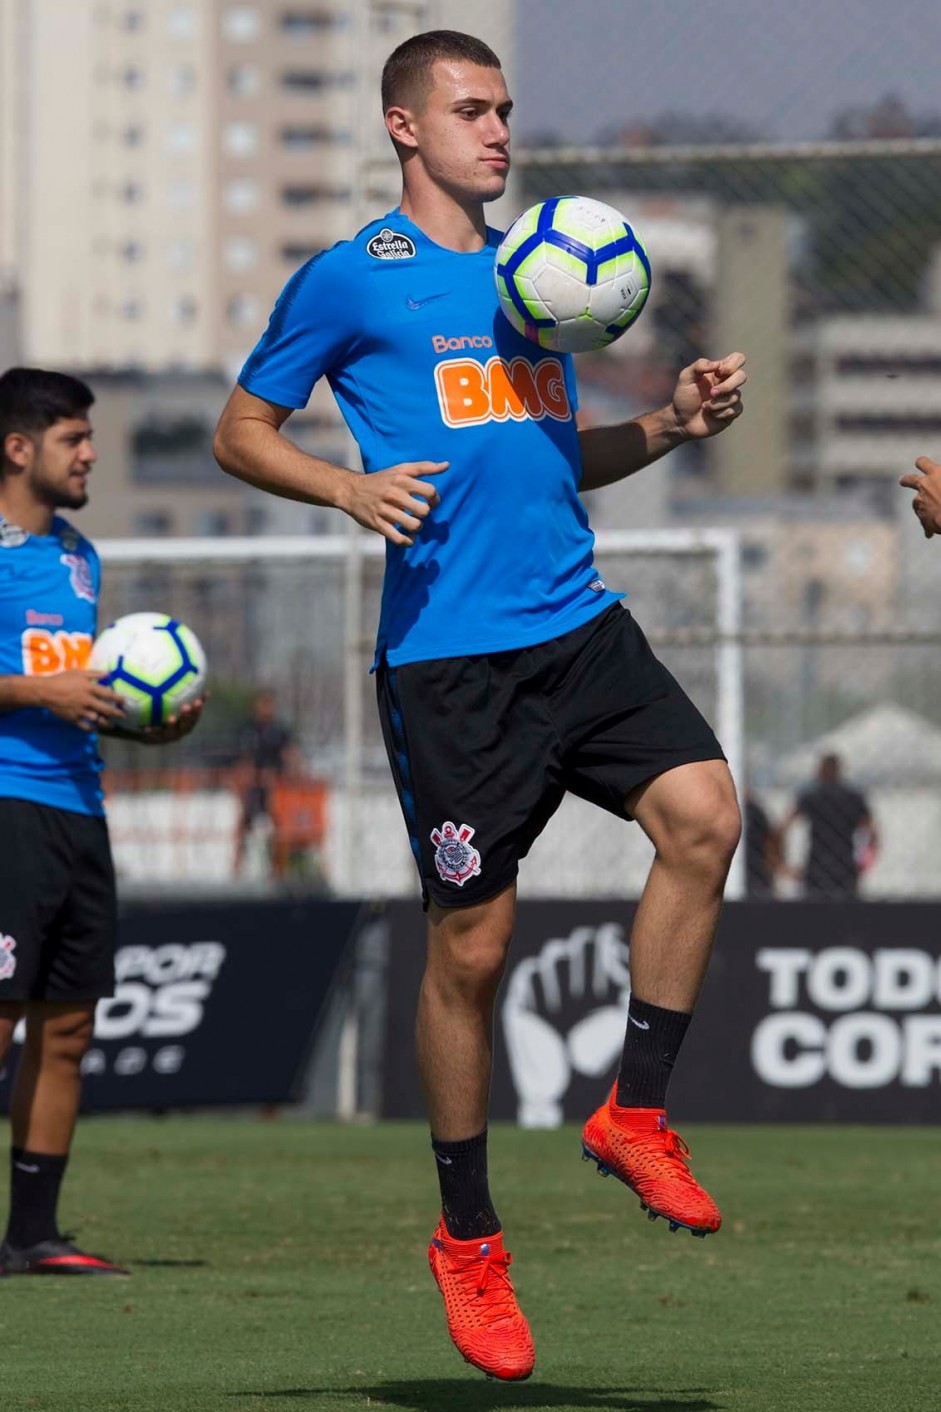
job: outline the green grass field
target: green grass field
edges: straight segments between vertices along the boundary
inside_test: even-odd
[[[496,1126],[491,1141],[492,1183],[514,1257],[517,1289],[535,1332],[538,1366],[531,1382],[513,1386],[494,1384],[463,1363],[447,1338],[439,1297],[426,1267],[425,1246],[436,1216],[436,1187],[424,1130],[416,1125],[347,1128],[290,1121],[175,1118],[87,1120],[81,1125],[62,1213],[86,1246],[131,1264],[132,1280],[0,1280],[0,1408],[10,1412],[276,1412],[390,1407],[414,1412],[615,1409],[619,1412],[791,1412],[937,1412],[941,1399],[941,1129],[689,1128],[696,1170],[719,1198],[727,1224],[704,1242],[643,1219],[635,1197],[579,1160],[576,1130],[532,1134]]]

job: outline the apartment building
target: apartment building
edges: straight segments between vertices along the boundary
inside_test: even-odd
[[[384,59],[408,34],[432,27],[468,28],[492,44],[512,74],[512,2],[483,0],[469,17],[456,0],[108,0],[0,0],[0,349],[5,359],[84,372],[101,393],[98,422],[120,407],[120,419],[105,439],[118,463],[100,467],[98,486],[122,487],[120,524],[110,514],[107,532],[139,533],[157,521],[153,485],[137,486],[139,432],[132,411],[145,403],[148,426],[162,418],[159,382],[141,398],[139,379],[166,378],[168,419],[178,418],[183,378],[192,378],[190,397],[202,398],[204,427],[211,427],[236,372],[260,334],[280,290],[298,265],[393,205],[399,192],[399,170],[381,120],[378,81]],[[317,515],[272,502],[248,512],[240,486],[206,472],[198,486],[199,508],[163,517],[181,533],[196,521],[267,530],[316,528]],[[351,446],[325,387],[290,425],[295,439],[329,457],[347,458]],[[192,448],[209,446],[190,404],[185,415]],[[185,498],[192,481],[169,470],[175,496]],[[16,340],[9,326],[19,314]]]

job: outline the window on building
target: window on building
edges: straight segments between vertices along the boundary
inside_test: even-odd
[[[197,143],[197,130],[195,125],[191,123],[174,123],[169,127],[167,140],[168,150],[175,154],[189,154],[195,150]]]
[[[885,412],[861,413],[848,413],[834,417],[834,426],[840,433],[865,435],[888,434],[901,437],[935,436],[941,433],[941,415],[929,413],[908,413],[903,411],[898,413]]]
[[[171,95],[180,98],[188,96],[195,90],[197,77],[195,68],[191,65],[173,65],[168,72],[168,84]]]
[[[286,206],[299,207],[309,206],[324,201],[348,199],[351,193],[348,188],[333,187],[321,184],[284,186],[281,190],[281,199]]]
[[[289,92],[309,94],[325,91],[330,85],[330,75],[318,70],[291,70],[281,73],[281,87]]]
[[[350,130],[321,124],[311,125],[292,125],[283,127],[280,131],[279,138],[282,147],[289,152],[310,152],[325,144],[338,145],[347,145],[353,140]]]
[[[236,157],[248,157],[253,155],[257,152],[259,144],[259,131],[257,123],[242,121],[235,121],[227,124],[224,129],[223,142],[225,151],[230,155]]]
[[[145,22],[145,16],[143,10],[138,6],[125,9],[121,16],[120,21],[121,28],[128,32],[134,32],[143,29]]]
[[[142,124],[129,124],[122,131],[121,136],[121,140],[124,145],[130,147],[138,147],[144,142],[144,130]]]
[[[230,325],[236,328],[244,328],[257,323],[260,313],[259,301],[252,294],[240,293],[229,299],[227,306],[227,318]]]
[[[167,266],[176,273],[185,273],[191,271],[195,262],[195,244],[191,239],[172,239],[167,246]]]
[[[142,243],[138,241],[130,240],[124,243],[121,248],[121,255],[124,261],[128,263],[139,263],[144,257],[144,248]]]
[[[194,525],[194,531],[197,536],[210,537],[222,537],[228,535],[231,530],[230,516],[226,511],[218,509],[203,509],[196,514]]]
[[[257,39],[260,33],[261,23],[258,8],[252,5],[234,5],[227,8],[222,17],[222,31],[225,38],[234,43],[250,43]]]
[[[190,327],[196,322],[198,310],[196,299],[191,295],[186,294],[178,297],[173,304],[172,311],[174,323],[180,327]]]
[[[228,73],[228,90],[233,96],[245,98],[250,97],[257,93],[260,87],[260,73],[257,65],[247,64],[240,64],[232,67]]]
[[[316,8],[304,9],[299,8],[283,11],[280,21],[280,27],[282,34],[291,39],[303,40],[315,37],[329,30],[342,27],[345,23],[345,17],[325,9]]]
[[[239,214],[255,210],[259,203],[260,195],[258,183],[249,178],[237,178],[226,183],[224,196],[227,209],[231,212]]]
[[[171,38],[179,40],[187,40],[195,38],[197,31],[197,15],[192,5],[176,5],[170,12],[167,21],[167,30]]]
[[[256,241],[250,237],[239,234],[229,237],[225,243],[224,252],[224,260],[227,269],[233,272],[241,273],[250,270],[258,263],[258,246]]]
[[[322,252],[323,246],[318,244],[300,243],[284,243],[280,249],[281,257],[287,262],[296,266],[304,263]]]
[[[129,90],[138,90],[143,86],[144,78],[144,74],[142,69],[135,65],[127,65],[121,74],[121,81],[124,87]]]
[[[119,195],[121,200],[128,205],[133,205],[140,204],[143,200],[143,189],[141,185],[134,181],[128,180],[121,184],[119,188]]]
[[[121,314],[124,319],[129,322],[136,322],[141,318],[143,311],[142,301],[138,298],[132,297],[125,300],[121,306]]]
[[[174,524],[172,513],[162,509],[150,509],[137,512],[134,518],[134,533],[139,536],[148,537],[166,536],[173,534]]]
[[[176,212],[190,210],[195,206],[196,194],[195,185],[192,181],[185,179],[171,181],[167,189],[168,205],[171,210]]]

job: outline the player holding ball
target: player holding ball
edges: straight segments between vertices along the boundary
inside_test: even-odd
[[[11,1198],[8,1225],[0,1250],[0,1274],[126,1275],[108,1259],[85,1253],[60,1234],[56,1208],[79,1107],[81,1062],[92,1038],[97,999],[113,994],[116,904],[114,873],[103,804],[97,734],[124,734],[121,698],[86,667],[95,636],[101,564],[94,548],[58,511],[80,509],[88,500],[87,482],[96,458],[88,412],[95,397],[83,382],[58,372],[14,367],[0,376],[0,882],[0,1068],[9,1054],[15,1026],[25,1016],[25,1042],[12,1088]],[[196,725],[202,704],[198,700],[165,725],[132,734],[146,744],[179,739]]]
[[[682,369],[670,404],[619,426],[578,431],[572,359],[515,329],[499,310],[493,266],[501,235],[487,227],[483,207],[504,192],[510,163],[510,99],[497,56],[481,40],[451,31],[431,31],[406,40],[386,61],[381,89],[385,122],[403,169],[402,205],[304,266],[290,280],[220,419],[215,450],[222,468],[252,484],[300,502],[337,507],[389,541],[375,668],[388,755],[420,874],[428,923],[428,954],[418,1009],[417,1044],[441,1191],[441,1217],[428,1251],[453,1340],[468,1362],[502,1380],[526,1379],[534,1369],[534,1343],[511,1284],[502,1228],[488,1185],[487,1126],[494,1004],[513,930],[518,866],[568,790],[640,825],[657,850],[631,935],[632,997],[618,1084],[584,1128],[585,1151],[637,1192],[650,1212],[701,1235],[719,1228],[719,1210],[690,1173],[684,1145],[667,1124],[666,1087],[700,989],[740,828],[734,784],[714,732],[663,665],[593,564],[593,540],[579,493],[629,477],[683,442],[722,433],[741,413],[744,357],[737,353]],[[363,454],[365,476],[304,453],[281,434],[282,425],[326,375]]]

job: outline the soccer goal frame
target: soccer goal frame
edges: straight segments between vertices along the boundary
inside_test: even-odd
[[[382,538],[362,532],[353,522],[346,534],[207,538],[102,539],[96,542],[104,566],[174,565],[200,567],[261,563],[331,561],[343,564],[345,640],[344,651],[344,786],[347,798],[346,821],[342,846],[342,891],[356,895],[357,819],[363,792],[364,727],[362,677],[364,667],[363,636],[364,565],[385,555]],[[597,556],[636,554],[712,560],[716,584],[714,620],[708,628],[696,630],[696,641],[714,649],[716,696],[715,729],[725,751],[741,799],[744,795],[745,748],[744,733],[744,671],[742,641],[742,588],[740,535],[734,530],[721,528],[599,531],[595,536]],[[732,865],[725,894],[730,898],[742,898],[745,890],[744,846],[740,846]]]

